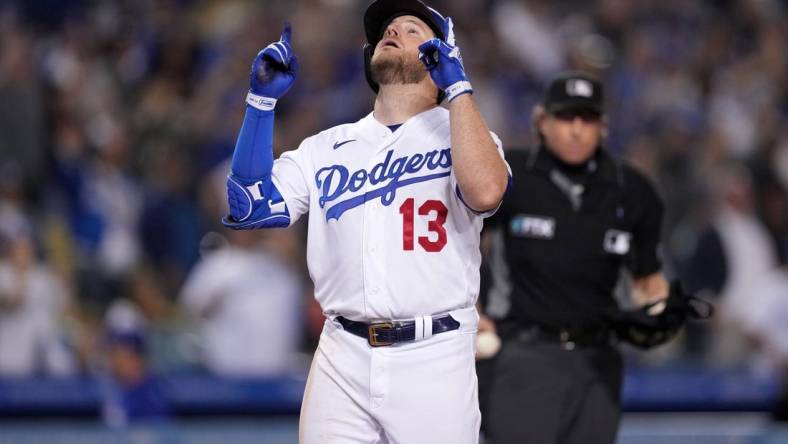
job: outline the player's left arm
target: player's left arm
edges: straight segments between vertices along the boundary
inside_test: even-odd
[[[645,178],[631,170],[626,184],[631,186],[630,190],[637,198],[636,222],[633,228],[633,255],[629,266],[634,277],[633,282],[632,295],[633,301],[638,306],[656,303],[667,298],[669,293],[669,283],[661,270],[660,247],[660,240],[663,214],[664,210],[663,204],[653,187]]]
[[[274,123],[274,108],[278,99],[282,97],[290,88],[295,80],[298,69],[298,62],[290,43],[291,37],[291,28],[289,24],[285,24],[280,40],[269,45],[258,53],[253,61],[250,76],[250,87],[244,120],[236,144],[233,156],[230,175],[227,180],[227,192],[230,214],[223,218],[222,223],[227,227],[233,229],[248,229],[285,227],[290,225],[293,220],[280,190],[273,178],[274,163],[272,146]]]
[[[472,94],[473,90],[464,71],[459,49],[455,44],[452,19],[448,17],[444,24],[444,33],[447,37],[445,42],[438,39],[432,39],[420,45],[420,58],[425,65],[436,85],[446,92],[446,98],[450,115],[452,164],[463,202],[472,209],[478,212],[484,212],[497,208],[501,201],[509,183],[510,173],[499,149],[478,109]]]

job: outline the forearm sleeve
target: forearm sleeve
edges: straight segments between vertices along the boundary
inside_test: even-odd
[[[227,191],[230,214],[222,219],[223,225],[233,229],[247,229],[281,227],[290,226],[290,215],[281,194],[271,180],[271,174],[273,166],[273,154],[272,147],[274,115],[273,111],[263,111],[247,105],[244,121],[239,134],[232,161],[231,173],[227,181]]]
[[[243,181],[257,180],[269,177],[273,166],[273,152],[272,147],[273,137],[274,111],[263,111],[247,105],[244,120],[237,140],[232,162],[232,174],[237,178]]]

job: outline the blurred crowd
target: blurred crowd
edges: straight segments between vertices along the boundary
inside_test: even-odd
[[[233,233],[221,228],[220,219],[225,213],[224,181],[243,114],[250,62],[260,48],[277,39],[284,19],[290,21],[301,70],[296,85],[277,107],[276,153],[296,148],[303,138],[335,124],[356,120],[370,111],[374,98],[363,77],[363,0],[56,0],[0,1],[0,375],[66,375],[111,370],[122,380],[144,381],[146,371],[172,372],[204,369],[231,376],[276,374],[304,364],[299,352],[310,352],[323,319],[313,300],[304,255],[304,226],[266,232]],[[653,179],[666,203],[664,257],[668,273],[717,303],[718,313],[708,326],[691,326],[679,341],[642,359],[652,363],[692,360],[715,366],[754,366],[768,356],[772,365],[788,367],[788,137],[787,5],[777,0],[434,0],[429,3],[454,18],[465,63],[483,113],[508,150],[523,149],[532,144],[531,111],[552,74],[573,67],[596,73],[606,81],[610,124],[606,147],[633,163]]]

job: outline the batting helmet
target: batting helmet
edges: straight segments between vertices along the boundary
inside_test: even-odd
[[[365,75],[368,83],[376,94],[379,90],[379,86],[373,79],[371,73],[371,61],[375,47],[381,39],[387,25],[397,17],[405,15],[412,15],[421,19],[428,25],[439,39],[446,41],[449,36],[445,35],[452,32],[444,29],[445,17],[419,0],[375,0],[367,9],[364,15],[364,25],[367,42],[364,46]],[[438,104],[445,98],[445,93],[439,89],[438,98]]]

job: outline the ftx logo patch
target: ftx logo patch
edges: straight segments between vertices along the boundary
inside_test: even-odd
[[[555,235],[555,219],[547,217],[528,215],[517,215],[510,220],[509,228],[512,235],[517,236],[534,238],[539,239],[552,239]]]

